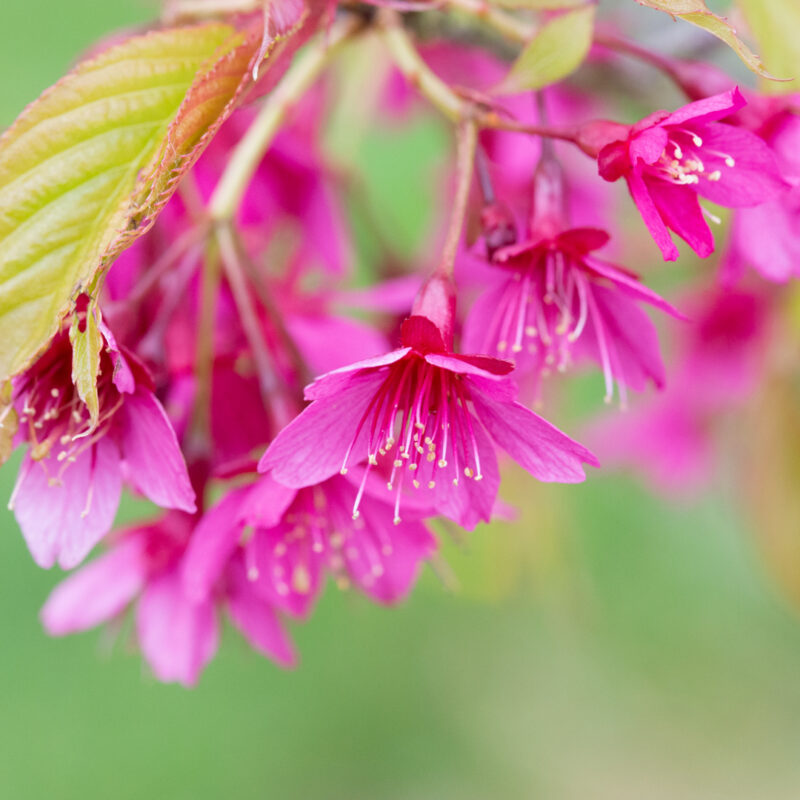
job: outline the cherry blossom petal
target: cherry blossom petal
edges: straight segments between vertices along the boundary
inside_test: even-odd
[[[135,488],[159,506],[181,510],[192,514],[196,509],[195,494],[190,482],[183,455],[171,424],[163,408],[153,394],[139,387],[134,394],[130,395],[118,413],[122,430],[122,447],[128,478]]]
[[[721,119],[741,110],[747,103],[737,86],[728,91],[690,103],[670,114],[660,121],[660,126],[672,126],[683,125],[689,122],[696,124],[705,123]]]
[[[210,601],[195,603],[183,593],[179,571],[175,568],[166,571],[150,580],[138,604],[136,620],[138,640],[143,654],[157,678],[165,682],[178,682],[188,687],[195,685],[202,670],[216,652],[218,641],[218,632],[213,605]]]
[[[248,490],[244,488],[229,492],[219,503],[205,513],[195,528],[181,566],[183,588],[187,596],[195,601],[202,601],[209,597],[216,582],[223,572],[241,537],[243,523],[239,518],[239,510]]]
[[[693,190],[686,186],[677,185],[659,180],[645,179],[645,184],[659,215],[664,224],[684,240],[702,259],[714,253],[714,241],[713,236],[702,212],[697,196]],[[668,258],[662,246],[662,252],[667,260],[676,260],[680,251],[672,244],[675,258]]]
[[[496,401],[485,386],[476,385],[472,398],[478,416],[495,443],[505,450],[511,457],[538,480],[549,482],[575,483],[585,481],[584,463],[594,466],[600,465],[592,453],[533,412],[516,402]]]
[[[411,351],[411,347],[403,347],[375,357],[366,359],[331,371],[319,377],[311,384],[305,388],[305,399],[311,401],[317,400],[336,395],[346,387],[350,378],[361,370],[372,370],[384,366],[390,365],[402,359]]]
[[[632,171],[627,176],[627,181],[632,198],[638,209],[649,231],[662,253],[664,260],[669,261],[676,261],[680,254],[670,235],[659,209],[654,201],[648,184],[638,172]],[[686,195],[690,203],[697,203],[696,198],[691,191],[687,191]]]
[[[56,587],[50,595],[41,612],[42,623],[50,635],[59,636],[87,630],[120,614],[143,588],[146,570],[144,555],[144,539],[132,532],[109,551],[74,573]]]
[[[697,192],[713,202],[726,207],[752,207],[771,199],[790,187],[782,178],[774,153],[764,140],[749,131],[726,124],[714,124],[696,128],[704,144],[699,151],[705,168],[696,185]],[[719,176],[719,180],[711,180],[708,176],[715,173]]]
[[[354,439],[353,451],[360,460],[368,449],[369,427],[360,423],[384,377],[380,372],[366,372],[352,376],[336,395],[327,395],[314,401],[279,434],[269,447],[259,463],[259,472],[271,471],[275,480],[288,486],[298,488],[319,483],[342,470],[347,451]]]
[[[273,608],[254,592],[240,564],[236,562],[232,567],[228,595],[228,608],[231,620],[246,638],[252,647],[283,667],[292,667],[296,665],[297,659],[292,643],[282,626],[278,615]]]
[[[13,510],[35,562],[41,567],[50,568],[57,562],[64,570],[76,567],[111,528],[118,508],[121,492],[121,477],[118,447],[106,437],[78,455],[75,462],[66,466],[59,483],[50,483],[49,475],[58,475],[62,465],[52,455],[42,462],[34,462],[27,455],[22,466],[13,498]]]
[[[604,261],[591,257],[586,257],[583,263],[598,275],[610,281],[621,291],[632,299],[644,301],[678,319],[687,320],[686,316],[672,305],[635,278],[631,277],[626,271]]]
[[[382,503],[370,497],[361,501],[360,512],[365,524],[359,535],[351,537],[348,545],[353,547],[354,551],[346,563],[350,575],[363,591],[377,601],[386,604],[398,602],[408,594],[416,581],[423,562],[432,555],[436,548],[436,540],[421,522],[403,522],[397,525],[392,524],[390,510]],[[370,550],[379,554],[379,561],[375,562],[374,556],[370,557],[365,550],[365,536],[373,539]]]
[[[486,356],[463,355],[452,353],[448,354],[440,353],[430,353],[424,357],[428,363],[455,373],[482,377],[488,380],[496,380],[509,374],[515,368],[511,362]]]

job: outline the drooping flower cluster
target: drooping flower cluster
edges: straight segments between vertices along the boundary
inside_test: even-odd
[[[540,482],[580,483],[597,456],[546,420],[561,411],[544,403],[542,378],[581,365],[601,375],[607,401],[616,393],[624,409],[586,434],[609,463],[629,463],[661,487],[697,486],[712,464],[712,429],[745,401],[765,368],[778,296],[760,287],[734,287],[750,266],[770,281],[785,282],[800,271],[800,120],[797,97],[769,98],[737,88],[718,73],[662,58],[658,63],[692,101],[675,111],[654,111],[633,125],[601,120],[617,87],[596,81],[591,94],[567,82],[533,93],[515,70],[474,37],[443,24],[440,40],[415,45],[409,7],[372,9],[299,0],[232,7],[191,1],[169,9],[170,24],[191,26],[211,12],[238,33],[234,44],[200,69],[200,88],[182,106],[152,174],[138,168],[126,226],[108,231],[111,243],[152,228],[72,290],[70,310],[49,322],[56,333],[0,390],[0,456],[26,448],[10,504],[36,564],[77,570],[55,589],[41,612],[44,626],[54,636],[119,622],[132,609],[140,649],[157,679],[193,685],[218,648],[220,619],[227,618],[257,650],[284,667],[297,662],[287,623],[308,619],[328,580],[385,605],[405,599],[438,544],[429,523],[440,516],[469,531],[497,517],[506,456]],[[389,177],[371,177],[373,143],[362,129],[390,125],[402,132],[409,116],[428,114],[417,93],[457,122],[455,166],[423,177],[418,192],[441,199],[422,236],[426,248],[410,260],[393,243],[398,227],[375,199],[396,194]],[[673,232],[703,259],[716,247],[701,200],[736,210],[721,272],[724,284],[673,305],[649,287],[635,231],[647,229],[667,262],[679,258]],[[0,140],[0,248],[0,293],[13,269],[15,212],[2,205],[7,195],[22,209],[59,187],[3,185],[4,140]],[[383,38],[385,62],[371,74],[325,73],[345,41],[357,48],[365,29]],[[154,519],[113,531],[123,486],[163,509]],[[645,225],[621,220],[613,183],[623,178]],[[674,364],[664,367],[657,326],[670,325]],[[148,114],[120,99],[113,111],[134,127]],[[497,11],[501,34],[528,19]],[[175,163],[189,170],[148,186],[159,168],[176,170]],[[205,117],[224,95],[219,131]],[[603,56],[594,51],[586,68],[605,76]],[[172,160],[185,139],[197,147]],[[13,304],[1,295],[0,322]],[[396,212],[411,214],[415,196]],[[62,247],[56,235],[41,246]]]

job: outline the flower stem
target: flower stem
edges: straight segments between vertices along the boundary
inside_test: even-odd
[[[225,276],[230,287],[243,329],[255,363],[259,387],[265,409],[272,412],[277,430],[289,422],[291,414],[281,402],[281,396],[272,361],[248,284],[240,259],[234,233],[230,225],[220,224],[216,231]]]
[[[212,220],[219,222],[229,221],[234,217],[251,179],[262,159],[294,105],[309,90],[331,58],[348,38],[363,26],[363,21],[355,15],[347,15],[336,23],[292,63],[280,82],[268,97],[252,124],[235,148],[209,202],[208,212]]]
[[[445,5],[465,13],[484,23],[507,39],[523,44],[529,42],[534,36],[536,32],[536,27],[520,17],[501,10],[486,0],[445,0]]]
[[[379,24],[388,50],[398,68],[410,83],[435,107],[445,116],[454,122],[470,119],[480,128],[489,128],[575,142],[576,135],[574,131],[541,125],[530,125],[511,119],[460,96],[434,73],[422,58],[402,25],[399,14],[384,7],[381,11]]]
[[[435,74],[423,60],[404,28],[399,13],[384,7],[379,14],[379,23],[384,41],[397,67],[411,84],[451,121],[457,122],[466,116],[468,104],[452,91],[450,87]]]
[[[457,133],[457,162],[456,166],[457,184],[450,221],[438,271],[441,276],[452,277],[459,245],[467,212],[477,149],[477,126],[474,120],[465,120],[460,123]]]
[[[195,356],[195,367],[196,389],[187,452],[190,457],[202,460],[209,458],[211,448],[211,409],[214,354],[214,340],[217,298],[221,274],[219,253],[216,241],[211,239],[208,243],[203,264]]]
[[[595,34],[594,39],[595,43],[615,52],[630,56],[650,65],[660,71],[691,99],[698,99],[692,86],[686,82],[686,77],[681,71],[677,62],[635,42],[614,34],[598,30]]]

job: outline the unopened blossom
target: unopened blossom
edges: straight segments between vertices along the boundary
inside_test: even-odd
[[[130,607],[135,605],[136,635],[139,646],[155,677],[162,681],[192,686],[216,652],[219,636],[218,608],[225,608],[232,621],[255,649],[282,665],[291,666],[295,661],[293,649],[274,607],[253,592],[241,562],[232,561],[213,593],[202,598],[190,597],[184,590],[181,564],[196,521],[194,517],[173,511],[154,523],[129,529],[120,533],[109,550],[74,573],[56,587],[46,602],[41,615],[45,629],[52,635],[59,636],[87,630],[103,623],[115,624]]]
[[[58,334],[44,354],[14,382],[14,401],[20,424],[18,439],[29,444],[10,503],[35,562],[46,569],[57,563],[64,568],[74,568],[111,528],[118,507],[123,481],[161,507],[195,511],[195,497],[175,433],[145,371],[133,358],[118,349],[110,333],[106,328],[98,378],[99,416],[95,423],[72,383],[72,352],[67,332]]]
[[[233,491],[205,515],[194,534],[182,570],[187,594],[200,600],[210,596],[232,561],[241,562],[252,592],[281,611],[294,616],[306,616],[323,586],[325,574],[330,573],[341,587],[353,584],[380,603],[393,603],[405,596],[413,585],[424,560],[435,551],[435,539],[420,521],[405,521],[396,526],[391,523],[390,509],[385,508],[385,502],[368,495],[361,499],[358,518],[353,519],[352,510],[358,487],[339,475],[312,487],[297,489],[287,488],[266,474],[254,485]]]
[[[590,358],[603,368],[607,401],[611,399],[615,380],[624,399],[625,386],[641,391],[649,378],[661,389],[665,378],[655,327],[639,305],[642,301],[670,314],[680,316],[672,306],[642,284],[635,275],[593,255],[611,239],[605,231],[594,228],[572,228],[568,225],[561,173],[556,161],[546,160],[539,165],[534,181],[534,208],[527,237],[524,241],[494,250],[482,292],[472,308],[465,325],[464,344],[469,350],[515,361],[517,372],[537,377],[553,370],[565,371],[575,359]]]
[[[718,121],[733,114],[746,104],[738,88],[730,91],[691,103],[674,112],[657,111],[631,127],[609,122],[589,123],[582,128],[578,139],[586,151],[598,157],[599,174],[609,182],[624,178],[647,227],[666,260],[675,261],[680,253],[669,235],[672,230],[703,258],[714,252],[714,241],[698,196],[722,206],[734,208],[756,206],[773,198],[786,188],[776,157],[761,137],[741,128]]]
[[[305,389],[310,405],[276,437],[259,464],[260,471],[270,471],[276,481],[292,487],[311,486],[364,465],[359,489],[351,511],[357,519],[371,470],[384,476],[393,499],[395,522],[400,522],[404,497],[416,489],[420,494],[415,500],[469,528],[490,518],[500,482],[494,445],[501,447],[533,475],[543,481],[578,482],[584,479],[583,463],[598,464],[590,452],[515,400],[515,386],[507,377],[513,366],[508,362],[482,356],[456,354],[452,350],[453,291],[449,281],[437,277],[426,284],[402,328],[400,349],[327,373]]]

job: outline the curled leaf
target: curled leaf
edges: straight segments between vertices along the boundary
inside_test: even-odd
[[[90,429],[94,431],[99,417],[99,403],[97,385],[97,379],[100,363],[100,355],[103,344],[102,336],[99,330],[96,305],[83,294],[79,300],[85,301],[78,304],[74,313],[69,333],[72,350],[72,379],[79,396],[86,406],[90,414]]]
[[[768,73],[760,58],[738,37],[736,30],[727,19],[716,14],[709,9],[703,0],[636,0],[640,5],[664,12],[688,22],[709,32],[731,47],[750,70],[763,77],[773,80],[781,80]]]

